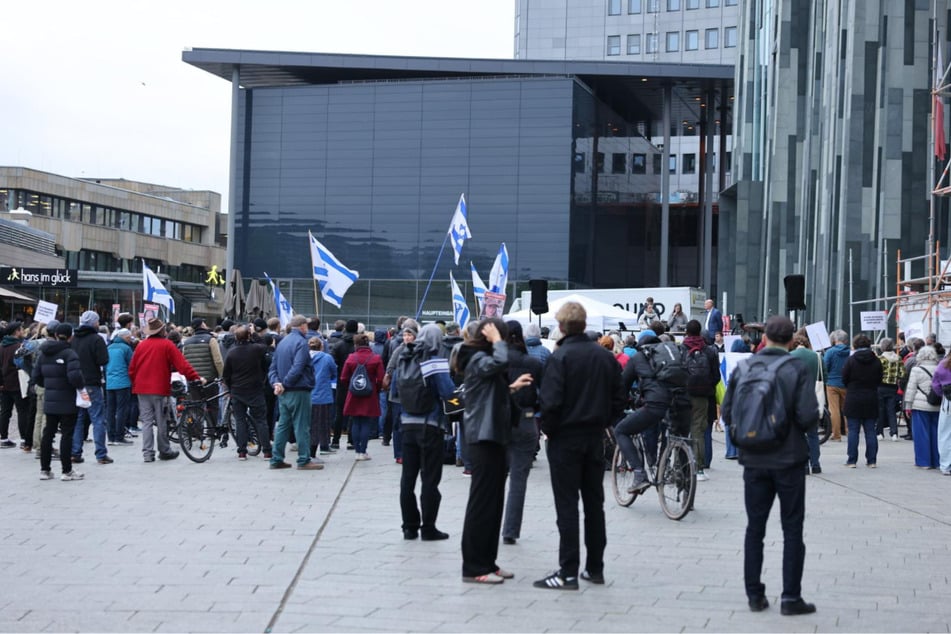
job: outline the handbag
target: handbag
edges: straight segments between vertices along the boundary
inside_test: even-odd
[[[919,387],[917,388],[919,392],[925,394],[927,403],[932,406],[937,406],[941,404],[942,399],[942,395],[937,394],[929,384],[930,389],[926,392]],[[933,374],[925,368],[919,366],[921,370],[927,374],[929,378],[933,378]]]
[[[461,384],[453,391],[452,395],[442,401],[443,410],[446,415],[458,414],[464,412],[464,401],[465,385]]]
[[[823,410],[827,409],[827,398],[824,380],[824,363],[822,357],[817,352],[818,360],[819,374],[815,386],[815,391],[819,412],[821,417]]]
[[[84,409],[91,407],[91,400],[85,388],[81,389],[76,389],[76,399],[75,403],[77,407]]]

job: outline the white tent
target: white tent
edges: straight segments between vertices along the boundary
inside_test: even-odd
[[[573,294],[553,300],[549,305],[549,311],[541,316],[541,325],[553,328],[557,327],[555,316],[560,307],[567,302],[576,302],[581,304],[587,312],[587,329],[603,332],[620,328],[619,323],[623,322],[628,330],[635,328],[637,321],[637,315],[612,305],[577,294]],[[532,314],[528,308],[505,315],[504,319],[518,321],[524,325],[539,322],[539,316]]]

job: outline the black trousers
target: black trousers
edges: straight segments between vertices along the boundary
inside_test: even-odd
[[[805,507],[806,471],[803,464],[783,469],[744,468],[744,495],[748,523],[745,536],[744,578],[747,596],[751,599],[765,595],[765,586],[761,581],[766,526],[774,498],[778,497],[780,504],[780,517],[783,533],[783,584],[782,601],[801,599],[801,583],[805,554],[805,545],[803,539],[803,528]]]
[[[607,542],[605,525],[603,477],[604,471],[603,430],[599,428],[582,435],[554,436],[549,438],[547,452],[558,527],[560,536],[559,551],[560,574],[566,577],[577,577],[580,564],[580,547],[578,498],[580,493],[584,514],[584,524],[586,555],[585,569],[594,574],[603,573],[603,554]]]
[[[46,422],[41,440],[40,454],[41,470],[50,472],[52,457],[52,443],[58,427],[61,431],[60,450],[61,465],[63,474],[72,472],[72,441],[77,418],[77,414],[64,415],[60,414],[46,414]]]
[[[247,445],[250,435],[249,426],[254,425],[258,441],[263,453],[271,453],[270,438],[266,420],[266,402],[263,392],[243,394],[231,392],[232,411],[235,418],[237,453],[242,454],[247,452]]]
[[[462,555],[462,575],[469,578],[495,572],[499,567],[496,562],[503,514],[507,465],[507,447],[497,443],[481,442],[467,445],[472,466],[472,474],[461,543]]]
[[[9,425],[14,408],[16,409],[18,424],[22,425],[21,421],[27,420],[28,416],[28,409],[29,405],[27,399],[22,397],[19,388],[14,391],[0,391],[0,439],[4,440],[8,439]],[[32,441],[32,436],[22,438],[29,445]]]
[[[441,429],[431,425],[419,426],[413,425],[408,427],[403,427],[403,457],[400,487],[400,502],[402,517],[402,528],[410,530],[422,529],[423,532],[434,529],[441,500],[441,495],[438,488],[442,476],[443,436]],[[418,507],[415,491],[417,476],[422,480]]]

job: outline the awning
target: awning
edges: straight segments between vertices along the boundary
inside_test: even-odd
[[[31,303],[36,303],[37,299],[21,294],[11,290],[0,287],[0,298],[6,299],[12,301]]]

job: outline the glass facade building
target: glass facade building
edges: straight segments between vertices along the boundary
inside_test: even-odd
[[[347,293],[341,310],[321,300],[316,308],[322,319],[357,318],[371,325],[389,324],[397,314],[414,314],[434,275],[422,312],[423,319],[451,318],[450,270],[472,304],[470,260],[485,280],[501,243],[506,243],[510,259],[508,297],[516,297],[535,277],[549,280],[550,288],[656,286],[661,258],[660,224],[666,208],[669,219],[670,284],[695,286],[699,277],[697,251],[703,234],[698,222],[662,205],[662,171],[654,165],[663,152],[646,135],[662,126],[661,83],[655,75],[670,68],[652,64],[650,81],[629,64],[619,64],[604,75],[575,72],[606,64],[553,62],[457,60],[347,56],[279,54],[195,49],[184,54],[184,60],[234,82],[231,214],[229,230],[229,268],[238,268],[246,279],[267,274],[280,280],[296,311],[307,313],[315,308],[307,234],[309,230],[348,267],[359,271],[360,279]],[[444,240],[460,193],[466,194],[472,239],[466,242],[458,266]],[[703,79],[678,78],[679,83],[707,89]]]

